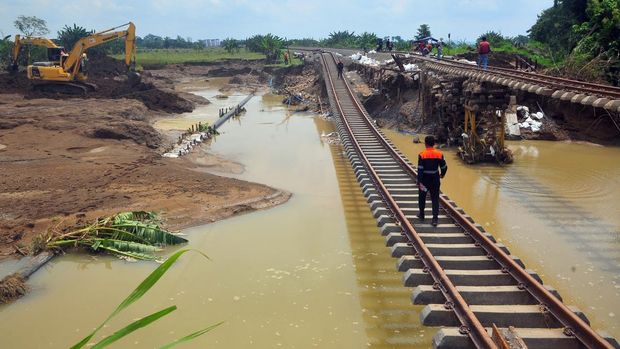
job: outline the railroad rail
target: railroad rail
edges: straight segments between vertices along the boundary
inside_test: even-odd
[[[497,67],[490,67],[486,71],[474,65],[458,61],[445,59],[439,60],[431,57],[414,54],[409,54],[401,57],[423,62],[426,68],[437,71],[464,76],[503,85],[511,88],[588,106],[603,108],[611,112],[620,112],[620,87],[592,83],[551,76],[542,74]]]
[[[529,348],[620,348],[614,338],[605,338],[590,327],[584,314],[563,304],[557,291],[542,284],[542,280],[532,271],[525,269],[521,260],[510,254],[506,247],[496,242],[494,238],[445,195],[441,194],[439,224],[436,228],[418,219],[416,173],[412,165],[375,126],[355,96],[346,80],[336,78],[335,57],[330,53],[321,53],[324,79],[342,143],[378,225],[392,251],[392,256],[399,258],[397,268],[404,273],[404,286],[414,287],[412,298],[413,304],[426,304],[422,317],[422,324],[430,326],[444,326],[433,339],[434,348],[499,348],[490,335],[492,325],[502,328],[515,327],[518,335]]]
[[[393,51],[389,53],[396,53],[402,58],[422,62],[427,69],[445,73],[458,75],[502,85],[516,90],[520,90],[560,100],[604,109],[610,112],[620,113],[620,87],[593,83],[569,79],[537,73],[490,66],[486,71],[474,65],[449,59],[439,60],[431,56],[424,56],[420,54],[401,51]],[[295,48],[300,50],[317,51],[317,48]]]

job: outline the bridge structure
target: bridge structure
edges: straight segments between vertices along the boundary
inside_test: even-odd
[[[427,69],[439,72],[463,76],[484,82],[488,82],[527,92],[560,100],[604,109],[610,112],[620,113],[620,87],[586,82],[547,75],[533,72],[497,67],[489,67],[486,71],[477,66],[455,60],[439,59],[432,57],[406,53],[397,53],[397,57],[403,60],[409,60],[421,63]]]

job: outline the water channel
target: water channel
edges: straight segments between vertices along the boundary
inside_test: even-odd
[[[189,247],[203,251],[212,258],[211,262],[196,254],[185,255],[146,297],[103,329],[100,338],[132,320],[175,303],[180,310],[118,343],[117,348],[152,348],[222,320],[226,324],[183,347],[192,348],[362,348],[428,348],[435,330],[419,325],[421,307],[409,304],[410,291],[402,286],[401,278],[378,230],[349,165],[338,146],[328,144],[322,136],[335,130],[331,123],[309,113],[293,113],[280,104],[279,96],[266,95],[253,98],[246,106],[248,113],[225,124],[207,152],[242,165],[212,168],[215,173],[270,185],[293,192],[291,200],[283,205],[184,231],[190,240]],[[516,163],[507,167],[462,165],[449,150],[446,154],[450,168],[442,189],[546,280],[560,291],[567,303],[579,305],[597,326],[620,338],[616,315],[620,316],[620,240],[620,216],[614,198],[620,196],[620,163],[620,150],[577,144],[532,142],[511,143]],[[73,254],[57,258],[30,279],[31,293],[16,303],[0,307],[0,348],[65,348],[79,340],[104,319],[154,266],[150,263],[132,263],[109,257]],[[245,95],[233,95],[224,101],[216,99],[217,87],[197,92],[214,102],[178,119],[161,120],[157,126],[166,129],[184,129],[194,122],[213,122],[219,108],[233,105]],[[403,151],[414,160],[420,148],[409,136],[386,132]]]

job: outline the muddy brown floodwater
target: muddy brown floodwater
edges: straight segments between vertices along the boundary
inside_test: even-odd
[[[149,294],[103,330],[99,338],[110,334],[122,324],[171,304],[176,304],[180,310],[118,343],[117,348],[152,348],[216,322],[225,321],[225,325],[185,346],[191,348],[215,347],[226,348],[254,347],[259,348],[357,348],[364,347],[391,348],[396,343],[408,343],[423,349],[428,347],[433,331],[420,326],[417,321],[421,308],[409,305],[407,290],[400,286],[400,277],[378,231],[349,166],[338,147],[329,144],[319,135],[334,132],[333,124],[311,114],[291,113],[281,103],[282,96],[265,95],[253,98],[246,106],[247,114],[225,124],[209,149],[191,154],[200,163],[208,163],[209,155],[227,159],[231,166],[213,166],[214,173],[261,183],[292,192],[292,198],[284,205],[184,231],[190,240],[189,247],[204,251],[213,259],[209,262],[197,255],[184,256]],[[68,255],[54,260],[29,280],[33,290],[20,301],[0,307],[0,348],[60,348],[75,343],[109,314],[112,310],[155,265],[148,263],[130,263],[106,256]],[[226,99],[216,99],[217,89],[198,91],[213,102],[175,120],[161,120],[156,127],[181,130],[196,122],[213,122],[219,108],[232,105],[245,95],[233,93]]]
[[[442,191],[509,248],[512,253],[522,258],[527,267],[539,273],[545,283],[559,290],[565,303],[577,306],[586,313],[594,328],[605,330],[620,339],[620,218],[620,148],[577,143],[533,141],[507,143],[515,156],[514,164],[502,167],[493,165],[466,166],[458,159],[453,150],[444,151],[449,167],[448,173],[442,184]],[[387,135],[406,156],[415,163],[423,144],[412,144],[412,137],[386,130]]]
[[[429,348],[435,329],[420,326],[419,317],[422,307],[409,304],[410,289],[405,288],[372,217],[341,147],[327,143],[320,135],[335,131],[333,124],[309,113],[292,113],[280,104],[281,96],[256,96],[246,106],[248,113],[225,124],[212,144],[190,155],[200,164],[211,163],[209,157],[226,158],[230,165],[211,167],[213,173],[266,184],[294,193],[285,205],[184,231],[190,240],[189,247],[204,251],[213,259],[209,262],[196,254],[185,255],[147,296],[102,330],[99,339],[131,320],[175,303],[179,308],[175,313],[117,343],[116,348],[152,348],[221,320],[226,324],[184,346],[188,348],[392,348],[396,347]],[[618,217],[605,214],[618,207],[611,200],[619,194],[618,178],[618,150],[569,143],[510,143],[516,154],[515,164],[508,167],[464,166],[447,151],[450,171],[442,189],[542,275],[546,282],[558,288],[568,303],[581,305],[596,325],[619,335],[612,313],[618,314]],[[132,263],[105,256],[69,255],[57,258],[30,279],[32,292],[16,303],[0,306],[0,348],[60,348],[75,343],[101,322],[154,266],[150,263]],[[217,88],[197,92],[214,102],[176,120],[161,120],[156,126],[167,130],[184,129],[191,123],[213,121],[219,108],[234,104],[243,94],[216,100]],[[410,137],[389,133],[402,150],[414,159],[420,147],[410,143]],[[580,168],[582,175],[567,173]]]

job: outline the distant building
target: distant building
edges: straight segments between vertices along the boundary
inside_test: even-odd
[[[220,40],[221,39],[206,39],[198,41],[205,47],[218,47],[221,45]]]

